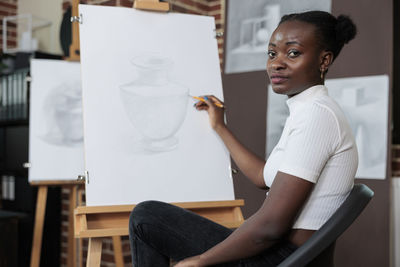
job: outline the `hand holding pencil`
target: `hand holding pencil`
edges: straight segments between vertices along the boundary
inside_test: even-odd
[[[213,99],[212,97],[213,103],[214,105],[220,108],[224,108],[224,106],[220,100],[213,96],[212,95]],[[201,97],[195,96],[190,96],[194,99],[201,101],[201,102],[206,103],[206,100],[208,100],[208,97],[206,96]]]
[[[211,126],[214,130],[216,130],[221,127],[225,127],[224,115],[225,107],[224,103],[213,95],[208,95],[200,97],[190,96],[195,99],[200,100],[193,106],[198,110],[205,110],[208,112]]]

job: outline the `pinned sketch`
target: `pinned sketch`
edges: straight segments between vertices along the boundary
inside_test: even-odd
[[[76,180],[77,176],[84,173],[83,144],[82,95],[80,69],[80,64],[58,60],[53,60],[33,59],[31,62],[31,74],[32,78],[30,94],[30,122],[29,145],[29,161],[31,166],[29,169],[29,180]]]
[[[330,91],[331,96],[339,103],[348,119],[356,140],[359,156],[359,165],[356,177],[359,178],[385,179],[387,166],[388,121],[389,107],[389,80],[386,74],[381,76],[357,77],[352,78],[332,79],[326,81],[326,84]]]
[[[309,10],[315,10],[330,11],[331,7],[331,0],[311,0],[307,1],[285,0],[228,0],[227,29],[227,48],[225,70],[226,73],[233,73],[265,70],[267,55],[268,43],[271,36],[283,15],[297,12],[301,12]]]
[[[125,110],[132,124],[141,133],[141,141],[137,144],[145,150],[154,151],[168,151],[176,148],[179,141],[175,134],[180,128],[186,116],[187,108],[187,104],[189,99],[188,88],[173,81],[168,78],[168,72],[172,70],[173,66],[173,60],[154,54],[149,54],[136,57],[131,61],[136,68],[138,76],[135,81],[121,86],[121,99],[124,105]]]
[[[359,156],[359,166],[356,174],[356,178],[376,179],[386,179],[387,159],[388,125],[389,95],[389,80],[387,75],[381,75],[379,76],[373,76],[331,79],[326,80],[326,84],[330,96],[340,105],[346,116],[352,129],[357,145]],[[270,88],[269,93],[267,116],[267,145],[266,150],[268,155],[279,140],[277,137],[282,132],[284,123],[289,113],[286,103],[287,96],[275,94]]]
[[[266,158],[268,158],[273,149],[279,141],[280,138],[283,131],[286,120],[289,115],[289,110],[286,101],[289,98],[285,95],[278,94],[273,91],[271,85],[269,85],[268,88],[267,118],[266,129],[267,127],[266,153]]]
[[[199,96],[209,94],[213,94],[223,99],[217,40],[215,36],[215,22],[213,17],[170,13],[166,14],[142,11],[130,8],[96,6],[92,5],[80,5],[79,9],[84,19],[80,29],[83,99],[85,166],[89,174],[86,186],[86,202],[87,206],[132,204],[150,199],[173,202],[228,200],[234,199],[229,153],[215,132],[211,129],[207,111],[198,112],[193,106],[195,102],[189,95]],[[136,27],[119,27],[128,24]]]

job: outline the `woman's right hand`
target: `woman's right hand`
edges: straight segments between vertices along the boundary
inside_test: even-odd
[[[224,112],[225,110],[224,103],[213,95],[209,95],[201,97],[205,100],[205,101],[206,102],[200,101],[195,104],[195,108],[198,110],[206,110],[208,113],[211,127],[216,131],[226,126],[224,120]],[[222,105],[222,107],[218,106]]]

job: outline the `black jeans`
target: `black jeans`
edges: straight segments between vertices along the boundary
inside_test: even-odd
[[[202,217],[192,212],[166,203],[155,201],[146,201],[137,205],[130,215],[129,227],[133,267],[158,267],[169,266],[171,260],[178,261],[188,257],[200,254],[227,238],[233,231]],[[264,252],[252,257],[238,261],[217,265],[220,266],[239,266],[243,267],[264,266],[276,266],[284,259],[290,255],[298,247],[287,241],[282,241]]]

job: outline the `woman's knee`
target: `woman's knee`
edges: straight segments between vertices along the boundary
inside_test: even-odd
[[[139,225],[143,224],[144,223],[151,223],[155,218],[158,211],[158,210],[162,209],[162,207],[164,203],[159,201],[149,200],[150,201],[145,201],[138,204],[135,207],[132,211],[130,215],[130,221],[129,219],[130,228],[135,229],[137,229]]]

